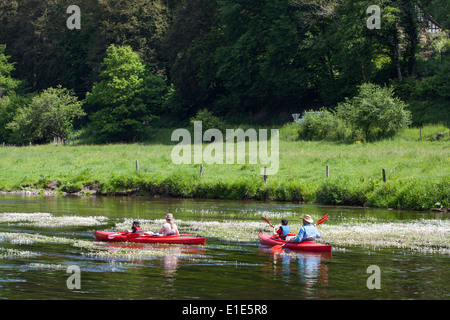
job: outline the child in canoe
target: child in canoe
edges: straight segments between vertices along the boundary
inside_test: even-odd
[[[141,226],[140,225],[140,221],[134,220],[136,221],[133,221],[132,225],[131,230],[128,230],[128,233],[138,233],[143,234],[143,230]]]
[[[273,234],[274,236],[278,235],[280,239],[285,240],[286,240],[286,236],[290,233],[290,227],[288,224],[288,220],[286,219],[282,219],[281,222],[281,226],[277,229],[274,228]]]
[[[169,213],[165,215],[166,222],[161,229],[160,228],[159,234],[162,234],[164,236],[172,236],[174,235],[179,236],[177,225],[173,223],[174,218],[172,214]]]

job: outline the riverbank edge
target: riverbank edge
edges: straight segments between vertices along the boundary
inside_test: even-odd
[[[51,196],[55,195],[72,196],[100,196],[104,197],[115,196],[146,196],[166,198],[238,200],[271,201],[323,205],[333,205],[419,211],[450,212],[450,182],[444,180],[437,182],[420,183],[416,181],[403,182],[395,181],[380,183],[371,182],[366,185],[350,186],[341,180],[326,180],[320,185],[307,188],[301,185],[292,182],[269,184],[244,181],[228,184],[218,181],[211,184],[198,182],[171,179],[170,181],[157,182],[147,181],[129,181],[117,184],[96,182],[83,184],[81,187],[67,182],[50,181],[44,188],[36,188],[32,186],[25,186],[15,190],[6,190],[0,187],[0,194],[19,195],[38,195]]]

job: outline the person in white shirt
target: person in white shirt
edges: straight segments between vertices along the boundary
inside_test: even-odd
[[[172,214],[169,213],[165,215],[166,222],[161,229],[160,228],[159,234],[162,234],[164,236],[179,236],[177,225],[173,223],[174,218]]]

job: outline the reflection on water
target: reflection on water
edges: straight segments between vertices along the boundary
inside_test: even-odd
[[[332,253],[328,252],[302,252],[284,249],[282,253],[276,252],[272,252],[269,246],[259,245],[259,254],[265,256],[271,256],[273,264],[269,266],[272,268],[272,274],[275,276],[281,276],[281,279],[290,285],[292,285],[292,276],[295,272],[297,281],[296,281],[295,285],[301,286],[305,293],[305,296],[309,296],[316,295],[318,286],[324,287],[328,286],[328,263],[332,261]]]

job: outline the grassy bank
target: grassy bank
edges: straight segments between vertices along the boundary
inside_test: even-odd
[[[5,192],[24,190],[53,191],[73,193],[128,194],[147,194],[164,196],[230,199],[250,199],[307,202],[311,203],[351,205],[420,210],[427,210],[441,206],[450,207],[450,147],[448,129],[442,126],[430,126],[422,129],[422,140],[418,129],[408,129],[394,139],[370,143],[348,143],[289,141],[295,133],[289,126],[280,131],[280,166],[277,175],[269,176],[266,185],[259,171],[264,165],[239,164],[217,165],[204,165],[202,178],[199,177],[200,164],[176,165],[172,163],[171,154],[174,144],[131,144],[60,146],[48,145],[25,147],[0,147],[0,188]],[[446,132],[446,136],[438,141],[432,141],[437,132]],[[382,169],[385,169],[387,181],[382,182]],[[326,166],[329,166],[330,177],[326,178]],[[136,171],[136,160],[139,160],[139,171]]]

